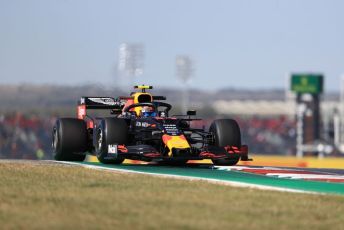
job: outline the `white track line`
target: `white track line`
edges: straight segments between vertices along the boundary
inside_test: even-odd
[[[315,174],[303,174],[285,173],[268,173],[265,175],[270,176],[276,176],[280,178],[284,178],[301,179],[337,179],[344,179],[344,176],[334,175]]]
[[[282,169],[274,167],[258,167],[250,166],[252,167],[244,166],[215,166],[213,167],[220,170],[224,170],[233,171],[233,170],[240,171],[247,169],[256,170],[261,170],[259,169],[266,170],[284,170],[288,171],[289,170],[290,172],[290,169]]]

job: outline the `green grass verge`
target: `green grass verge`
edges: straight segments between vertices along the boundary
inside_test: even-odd
[[[0,229],[124,229],[246,229],[344,229],[344,196],[299,194],[293,193],[267,191],[243,188],[238,188],[201,181],[192,181],[162,178],[144,175],[100,171],[78,167],[49,164],[33,163],[18,163],[0,162]]]

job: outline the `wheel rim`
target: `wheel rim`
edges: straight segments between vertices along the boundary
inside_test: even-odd
[[[100,152],[101,151],[103,142],[103,133],[101,129],[98,129],[97,134],[97,148]]]
[[[56,152],[58,144],[58,134],[57,129],[58,128],[54,127],[53,132],[53,139],[52,146],[55,152]]]

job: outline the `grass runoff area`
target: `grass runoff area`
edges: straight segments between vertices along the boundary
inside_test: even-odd
[[[344,229],[344,196],[304,194],[231,187],[226,185],[216,184],[203,181],[195,181],[167,178],[145,175],[116,172],[101,171],[72,166],[35,162],[14,163],[14,161],[0,161],[0,229],[153,229],[280,229]]]

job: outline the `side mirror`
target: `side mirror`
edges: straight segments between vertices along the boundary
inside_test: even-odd
[[[196,115],[196,111],[194,110],[189,110],[188,112],[187,110],[187,115],[190,116],[195,116]]]

